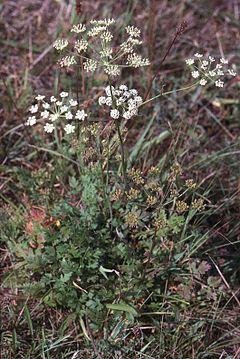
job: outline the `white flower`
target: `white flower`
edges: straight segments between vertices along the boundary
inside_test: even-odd
[[[73,25],[73,26],[71,30],[71,32],[80,33],[86,31],[86,27],[85,25],[80,23],[81,24]]]
[[[110,88],[110,85],[105,88],[105,92],[107,96],[111,96],[114,95],[114,91],[115,89],[112,85]]]
[[[202,63],[202,64],[205,68],[209,63],[207,60],[203,60]]]
[[[36,104],[37,105],[32,105],[29,109],[30,112],[32,113],[36,113],[38,110],[38,105]]]
[[[212,77],[216,76],[216,72],[214,71],[209,71],[209,75]]]
[[[136,96],[134,99],[134,100],[138,106],[142,104],[143,101],[141,96]]]
[[[43,103],[43,105],[42,105],[44,109],[49,109],[50,108],[50,104],[48,103]]]
[[[191,65],[196,61],[192,58],[188,58],[190,59],[185,60],[185,61],[187,65]]]
[[[215,60],[215,58],[214,58],[210,56],[209,55],[209,60],[210,62],[214,62]]]
[[[70,124],[68,124],[64,127],[64,131],[68,134],[74,133],[75,129],[75,126]]]
[[[199,83],[200,85],[205,86],[207,84],[207,80],[203,79],[201,79]]]
[[[236,76],[237,74],[237,73],[233,71],[235,70],[230,69],[228,69],[228,73],[233,76]]]
[[[82,51],[86,51],[88,47],[88,42],[86,40],[80,39],[82,40],[77,40],[75,43],[74,48],[80,53]]]
[[[52,133],[54,130],[54,125],[50,123],[46,123],[44,127],[44,131],[48,133]]]
[[[63,58],[59,60],[59,65],[62,67],[70,67],[70,66],[75,64],[77,63],[74,56],[67,56],[63,57]]]
[[[64,98],[68,96],[69,95],[68,92],[61,92],[60,95],[61,98]]]
[[[42,112],[41,111],[41,116],[43,119],[47,119],[49,117],[50,113],[46,110]]]
[[[115,96],[120,96],[122,93],[123,92],[119,90],[115,90],[114,93]]]
[[[224,72],[222,70],[218,70],[217,73],[217,75],[222,76],[224,76]]]
[[[38,101],[40,101],[44,99],[46,97],[42,95],[38,95],[34,98]]]
[[[65,105],[60,107],[60,112],[63,113],[67,111],[68,110],[68,106]]]
[[[89,30],[87,35],[91,37],[97,36],[98,35],[102,32],[106,30],[107,30],[107,26],[97,26],[93,27],[90,31]]]
[[[50,101],[52,102],[56,102],[58,100],[53,96],[51,96]]]
[[[111,97],[107,97],[105,104],[108,106],[111,106],[112,104],[112,98]]]
[[[115,24],[115,20],[112,18],[113,19],[108,19],[104,18],[106,19],[95,20],[91,20],[90,23],[93,25],[105,26],[109,26],[113,24],[114,22]]]
[[[198,71],[194,71],[191,73],[193,78],[195,78],[199,77],[199,72]]]
[[[69,104],[73,107],[77,106],[78,104],[79,103],[75,100],[71,99],[69,100]]]
[[[57,101],[56,104],[57,106],[61,106],[62,105],[62,101]]]
[[[112,56],[113,49],[108,47],[104,47],[106,48],[103,48],[103,50],[99,52],[101,57],[109,57],[111,60]]]
[[[133,115],[131,111],[127,111],[123,113],[123,118],[128,119],[130,119],[132,116]]]
[[[110,116],[114,119],[118,119],[120,115],[119,111],[116,109],[112,109],[110,113]]]
[[[66,119],[71,120],[73,117],[72,113],[70,111],[65,114]]]
[[[223,87],[224,86],[224,82],[220,80],[218,80],[215,82],[215,86],[218,87]]]
[[[88,58],[84,63],[84,69],[88,72],[94,72],[96,70],[97,66],[98,63],[94,60]]]
[[[108,63],[108,65],[104,67],[104,69],[105,73],[109,75],[109,76],[113,76],[114,77],[119,75],[120,73],[120,69],[118,65],[109,65]]]
[[[120,45],[121,50],[126,54],[132,53],[134,50],[134,44],[130,41],[130,37],[129,39],[121,44]]]
[[[128,102],[128,110],[131,111],[135,109],[136,109],[137,105],[137,104],[134,99],[130,99]]]
[[[147,59],[142,58],[142,56],[135,53],[128,55],[127,60],[127,65],[132,67],[137,68],[141,66],[146,66],[150,65],[150,61],[146,58]]]
[[[221,64],[217,64],[216,67],[216,69],[220,69],[224,66]]]
[[[106,97],[102,96],[100,96],[98,100],[99,105],[104,105],[106,102]]]
[[[36,117],[34,116],[30,116],[26,122],[25,125],[28,126],[32,126],[36,124]]]
[[[220,58],[220,62],[223,64],[228,64],[228,60],[224,58]]]
[[[56,114],[51,114],[49,117],[50,121],[54,122],[55,121],[59,118],[59,114],[55,113]]]
[[[125,101],[126,100],[122,97],[119,97],[116,101],[116,105],[118,106],[122,105]]]
[[[202,58],[203,56],[203,54],[197,53],[195,53],[194,56],[198,58]]]
[[[101,39],[106,42],[110,42],[112,40],[113,36],[109,30],[105,31],[100,35],[100,37]]]
[[[54,42],[53,47],[57,49],[56,50],[62,51],[64,48],[68,46],[68,40],[64,39],[58,39]]]
[[[119,89],[122,91],[128,91],[128,87],[125,85],[120,85]]]
[[[135,37],[140,37],[141,33],[141,32],[137,27],[131,26],[127,26],[125,29],[128,34],[132,37],[134,38]]]
[[[137,96],[138,95],[138,91],[135,89],[130,89],[129,92],[131,94],[134,96]]]
[[[87,115],[84,110],[78,110],[76,114],[75,118],[79,120],[84,121],[85,117],[87,117]]]

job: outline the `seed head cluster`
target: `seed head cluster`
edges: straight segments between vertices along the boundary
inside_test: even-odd
[[[70,32],[76,35],[75,41],[73,45],[66,39],[57,39],[52,46],[59,52],[67,51],[69,53],[58,61],[61,67],[69,67],[77,64],[76,57],[82,57],[84,61],[84,69],[88,72],[93,72],[100,68],[110,77],[115,77],[120,75],[122,67],[132,67],[137,68],[143,66],[148,66],[150,63],[148,59],[143,57],[135,51],[136,47],[142,44],[140,39],[141,32],[137,27],[131,26],[125,27],[126,39],[117,46],[114,40],[114,33],[110,27],[115,24],[115,19],[103,19],[99,20],[91,20],[87,26],[81,23],[73,25],[73,26]],[[70,51],[74,48],[74,54]]]

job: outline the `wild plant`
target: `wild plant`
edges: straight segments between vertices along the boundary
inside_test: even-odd
[[[115,341],[119,331],[147,317],[164,316],[174,317],[180,305],[184,308],[195,302],[196,296],[206,295],[209,302],[219,300],[226,295],[226,290],[219,283],[212,285],[212,293],[205,293],[203,288],[198,288],[192,279],[198,275],[201,280],[211,268],[207,262],[198,257],[197,250],[206,243],[208,234],[201,231],[201,222],[207,214],[207,196],[189,173],[185,173],[180,163],[173,158],[170,166],[153,166],[144,171],[129,160],[129,151],[126,145],[129,120],[137,121],[138,115],[143,114],[145,105],[176,92],[192,90],[199,86],[205,91],[211,86],[224,87],[224,78],[236,76],[236,73],[225,58],[216,59],[211,56],[195,53],[186,63],[194,80],[176,90],[162,91],[150,98],[121,81],[121,70],[126,67],[137,68],[150,65],[150,61],[135,50],[142,45],[140,29],[129,25],[125,29],[126,40],[117,45],[118,38],[110,28],[116,24],[114,19],[93,20],[88,24],[74,24],[67,39],[57,39],[53,46],[62,55],[58,62],[60,67],[82,68],[87,74],[103,71],[106,77],[106,82],[92,109],[80,102],[77,94],[73,97],[74,89],[68,92],[64,89],[48,98],[41,94],[35,97],[36,101],[29,109],[30,114],[24,125],[28,127],[35,126],[46,133],[46,143],[53,136],[53,145],[59,154],[59,162],[64,158],[70,166],[66,173],[67,183],[70,189],[67,198],[59,198],[45,210],[44,219],[33,221],[33,229],[29,232],[25,241],[10,245],[15,252],[24,247],[20,255],[25,271],[22,280],[28,291],[42,295],[43,302],[52,307],[61,306],[72,310],[80,320],[84,335],[89,339],[86,324],[94,332],[102,331]],[[98,116],[99,110],[103,116]]]

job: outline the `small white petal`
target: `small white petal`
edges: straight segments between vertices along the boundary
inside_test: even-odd
[[[46,123],[44,127],[44,131],[48,133],[52,133],[54,131],[54,127],[53,124],[49,123]]]
[[[193,71],[192,73],[192,77],[195,78],[199,77],[199,72],[197,71]]]
[[[112,98],[111,97],[107,97],[106,102],[105,102],[107,106],[111,106],[112,104]]]
[[[66,119],[70,120],[71,118],[72,120],[73,116],[71,112],[67,112],[65,115]]]
[[[232,76],[236,76],[237,74],[234,70],[230,69],[228,69],[228,73]]]
[[[64,98],[68,96],[68,92],[61,92],[60,95],[61,98]]]
[[[36,113],[38,110],[38,105],[37,104],[32,106],[29,108],[29,111],[32,113]]]
[[[215,82],[215,86],[218,87],[223,87],[224,86],[224,82],[220,80],[218,80]]]
[[[30,116],[26,122],[25,125],[28,126],[34,126],[32,125],[36,124],[36,117],[34,116]]]
[[[194,56],[198,58],[202,58],[203,56],[203,54],[197,53],[195,53]]]
[[[112,85],[110,89],[110,86],[107,86],[105,90],[107,96],[111,96],[114,95],[114,90],[115,90],[113,86]]]
[[[65,105],[60,107],[60,112],[63,113],[67,111],[68,110],[68,106]]]
[[[76,100],[70,99],[69,102],[69,104],[73,107],[78,105],[78,102]]]
[[[84,121],[85,117],[87,117],[87,115],[84,110],[78,110],[76,114],[75,118],[79,120]]]
[[[112,109],[110,113],[110,116],[114,119],[118,119],[120,115],[119,111],[116,109]]]
[[[228,60],[224,58],[220,58],[220,62],[223,64],[228,64]]]
[[[199,83],[200,83],[201,86],[205,86],[207,84],[207,80],[203,79],[201,79]]]
[[[56,102],[58,100],[53,96],[51,96],[50,101],[52,102]]]
[[[74,133],[75,129],[75,126],[70,124],[68,124],[64,127],[64,131],[68,134]]]
[[[185,61],[187,65],[191,65],[196,61],[192,58],[188,58],[190,59],[185,60]]]
[[[42,95],[38,95],[34,98],[38,101],[40,101],[44,99],[46,97]]]
[[[55,121],[59,118],[59,114],[55,113],[56,114],[51,114],[49,117],[49,118],[53,123]]]
[[[106,103],[106,97],[102,96],[100,96],[98,100],[99,105],[107,104]]]
[[[48,103],[43,103],[43,105],[42,105],[44,109],[49,109],[50,108],[50,104]]]
[[[41,117],[44,119],[48,118],[50,114],[46,109],[45,111],[41,112]]]

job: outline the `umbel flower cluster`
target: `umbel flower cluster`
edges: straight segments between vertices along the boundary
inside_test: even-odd
[[[49,101],[45,101],[45,96],[39,95],[35,97],[37,103],[33,105],[29,108],[30,115],[27,120],[25,124],[27,126],[32,126],[40,122],[44,121],[44,131],[48,133],[52,133],[56,127],[60,120],[64,122],[64,130],[66,134],[72,134],[75,130],[75,125],[71,123],[74,121],[83,121],[87,115],[84,110],[78,110],[78,102],[70,97],[69,99],[69,94],[66,92],[61,92],[59,96],[61,97],[57,99],[54,95],[50,97]]]
[[[113,77],[120,75],[120,71],[122,67],[132,67],[136,68],[149,65],[150,63],[148,59],[143,57],[136,52],[136,47],[142,44],[140,37],[141,33],[139,29],[133,26],[129,26],[125,27],[126,40],[116,47],[116,41],[114,41],[114,36],[111,30],[111,26],[115,23],[115,19],[104,19],[102,20],[94,20],[90,21],[89,25],[79,24],[73,25],[71,32],[76,34],[74,44],[69,44],[68,40],[64,39],[59,39],[55,41],[53,45],[57,50],[61,52],[65,49],[68,53],[67,56],[62,57],[59,61],[60,67],[68,67],[77,64],[77,58],[80,57],[84,60],[83,64],[84,68],[87,72],[92,72],[101,67],[107,75]],[[73,55],[72,48],[74,48],[74,53]]]
[[[139,106],[143,103],[142,97],[138,95],[138,91],[134,89],[130,89],[125,85],[120,85],[118,89],[113,86],[107,86],[105,90],[106,96],[99,97],[98,101],[99,105],[104,105],[110,107],[110,117],[116,120],[122,118],[127,120],[134,116],[138,114],[138,110]]]
[[[229,68],[228,64],[228,60],[222,57],[218,62],[213,56],[204,57],[203,54],[195,53],[194,57],[185,60],[186,64],[189,65],[192,71],[191,74],[193,78],[198,79],[201,86],[204,86],[209,83],[214,83],[216,87],[224,87],[224,81],[222,80],[226,75],[235,76],[237,75],[235,71],[231,68]]]

